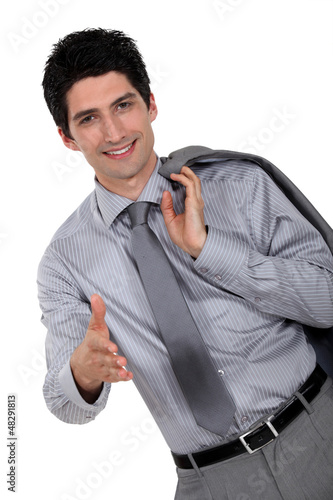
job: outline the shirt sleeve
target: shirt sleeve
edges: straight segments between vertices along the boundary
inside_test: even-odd
[[[251,222],[244,222],[248,229],[248,238],[238,238],[219,228],[209,226],[206,243],[201,253],[194,263],[197,272],[214,285],[229,291],[252,303],[260,311],[276,315],[319,328],[327,328],[333,325],[333,257],[321,234],[305,219],[263,170],[259,168],[255,172],[252,189],[251,209],[252,213]]]
[[[44,397],[48,408],[55,416],[66,423],[83,424],[93,420],[105,407],[112,384],[104,384],[101,394],[94,404],[89,404],[83,399],[78,390],[70,368],[70,358],[74,350],[84,339],[91,315],[90,303],[74,282],[71,275],[49,246],[38,268],[38,294],[42,315],[41,321],[47,327],[46,350],[47,373],[43,389]]]

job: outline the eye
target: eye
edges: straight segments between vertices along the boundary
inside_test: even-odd
[[[123,102],[119,104],[118,103],[117,109],[120,110],[124,110],[131,106],[131,104],[133,103],[125,101],[127,102]]]
[[[83,124],[85,124],[90,122],[95,118],[91,115],[89,115],[82,119],[80,123]]]

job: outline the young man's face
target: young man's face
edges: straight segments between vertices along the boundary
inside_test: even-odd
[[[154,168],[156,161],[156,157],[153,150],[154,138],[151,124],[157,115],[157,108],[152,93],[150,99],[150,106],[149,110],[138,91],[131,85],[125,75],[113,71],[99,77],[89,77],[74,84],[67,94],[69,128],[73,139],[67,138],[59,128],[59,132],[65,145],[70,149],[81,151],[95,171],[97,178],[102,185],[111,191],[120,192],[128,182],[135,186],[136,182],[146,182]]]

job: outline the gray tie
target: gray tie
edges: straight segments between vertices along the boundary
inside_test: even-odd
[[[141,278],[154,314],[159,326],[161,337],[168,350],[174,372],[196,420],[199,425],[217,434],[224,436],[230,427],[235,411],[235,406],[211,358],[191,315],[166,255],[159,241],[147,223],[149,209],[151,204],[147,202],[136,202],[128,207],[128,212],[132,223],[133,231],[132,240],[133,250]]]

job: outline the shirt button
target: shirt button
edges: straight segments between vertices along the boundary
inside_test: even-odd
[[[261,301],[262,300],[258,297],[255,298],[255,303],[260,303]]]
[[[220,369],[221,370],[218,370],[219,375],[223,376],[225,374],[224,370]]]
[[[206,268],[200,268],[199,271],[204,274],[205,273],[207,273],[208,269]]]
[[[220,280],[223,278],[219,275],[215,275],[215,280],[221,281]]]
[[[248,421],[248,417],[247,416],[243,416],[241,419],[241,420],[242,423],[246,423]]]

